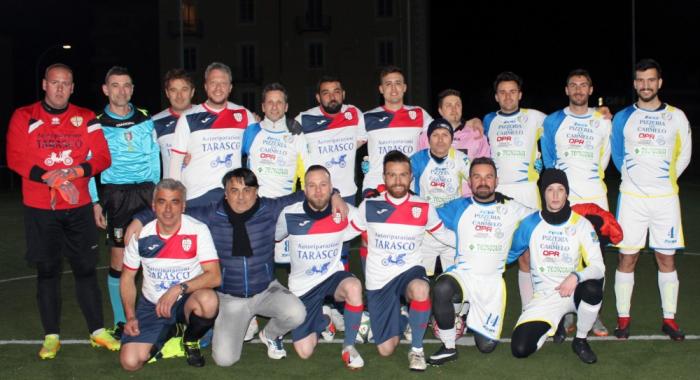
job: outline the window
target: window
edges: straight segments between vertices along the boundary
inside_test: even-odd
[[[197,29],[197,15],[196,8],[192,0],[185,0],[182,4],[182,16],[183,30],[186,32],[195,32]]]
[[[377,7],[377,17],[382,18],[389,18],[393,17],[393,0],[378,0],[376,1]]]
[[[241,104],[249,110],[255,113],[260,113],[256,104],[257,98],[255,91],[250,90],[246,90],[241,93]]]
[[[255,13],[254,0],[240,0],[239,7],[239,23],[253,23],[255,20]]]
[[[193,72],[197,71],[197,49],[194,47],[185,47],[183,51],[184,65],[184,70],[188,72]]]
[[[308,46],[308,68],[322,68],[324,63],[323,56],[323,43],[310,43]]]
[[[395,62],[395,55],[394,42],[391,40],[380,40],[378,44],[377,61],[379,66],[384,66],[393,65]]]
[[[313,28],[318,28],[322,27],[323,23],[323,19],[322,0],[307,0],[306,9],[306,19],[307,25]]]
[[[251,79],[255,78],[256,63],[255,54],[255,46],[251,44],[245,44],[241,46],[241,79]]]

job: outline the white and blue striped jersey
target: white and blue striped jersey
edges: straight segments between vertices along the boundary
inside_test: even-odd
[[[469,159],[465,154],[451,147],[447,156],[442,160],[437,160],[432,157],[429,149],[425,149],[418,152],[411,157],[411,164],[414,180],[412,187],[414,192],[426,200],[432,205],[437,208],[446,203],[462,196],[462,187],[467,185],[467,181],[469,173]]]
[[[286,116],[274,123],[266,118],[259,123],[251,125],[245,132],[243,136],[243,143],[242,154],[247,157],[246,166],[256,174],[259,185],[259,196],[272,198],[287,195],[293,192],[297,179],[300,179],[302,187],[304,183],[304,174],[310,162],[307,145],[304,134],[294,134],[288,129]]]
[[[612,145],[612,156],[614,164],[621,174],[620,192],[643,197],[665,196],[678,193],[677,179],[690,163],[692,144],[691,131],[688,120],[682,110],[664,103],[658,110],[646,110],[633,105],[626,108],[616,114],[613,120]]]
[[[567,174],[570,190],[569,199],[573,202],[582,202],[607,196],[607,191],[604,181],[604,172],[610,160],[610,137],[612,126],[610,120],[605,119],[600,113],[591,107],[585,115],[575,115],[567,107],[546,117],[544,121],[544,130],[541,142],[543,164],[547,168],[555,168],[563,170]]]
[[[539,176],[534,166],[538,151],[537,143],[542,133],[545,115],[541,112],[533,109],[522,108],[510,114],[506,114],[499,111],[490,113],[484,117],[484,132],[489,140],[492,156],[496,164],[500,184],[510,184],[530,182],[536,182]]]

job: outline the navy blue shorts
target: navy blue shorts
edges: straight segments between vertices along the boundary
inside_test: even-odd
[[[424,266],[414,266],[391,281],[381,289],[371,290],[367,290],[367,303],[370,316],[370,324],[373,334],[375,342],[378,345],[396,336],[400,336],[401,332],[399,328],[400,324],[400,317],[401,297],[405,295],[408,286],[410,282],[416,279],[422,279],[429,283]]]
[[[333,297],[338,286],[343,280],[350,277],[355,277],[352,273],[344,271],[338,271],[320,284],[310,290],[299,298],[305,306],[306,312],[306,317],[303,323],[292,331],[292,338],[294,342],[298,341],[313,333],[320,334],[326,327],[328,322],[324,317],[322,313],[322,309],[324,301],[327,297]]]
[[[182,297],[172,306],[170,318],[159,318],[156,313],[156,305],[145,299],[145,297],[140,297],[136,306],[136,315],[139,325],[140,334],[137,336],[130,336],[123,332],[121,340],[122,344],[135,342],[142,343],[149,343],[155,345],[160,349],[165,342],[170,328],[176,323],[186,323],[184,311],[184,306],[189,296],[189,294]]]

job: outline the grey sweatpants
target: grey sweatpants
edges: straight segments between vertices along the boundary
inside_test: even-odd
[[[245,334],[251,320],[255,315],[259,315],[271,318],[264,328],[266,337],[272,338],[284,335],[301,324],[305,319],[306,311],[302,302],[286,288],[276,280],[270,283],[266,290],[250,298],[240,298],[219,292],[217,292],[219,299],[219,312],[215,324],[212,345],[212,357],[218,366],[231,366],[240,359]]]

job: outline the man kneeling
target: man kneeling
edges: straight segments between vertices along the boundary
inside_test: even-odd
[[[120,359],[123,368],[130,371],[138,370],[160,351],[175,323],[183,323],[187,325],[184,333],[183,342],[188,364],[198,367],[205,365],[197,341],[213,326],[218,310],[218,299],[212,288],[220,285],[221,277],[217,254],[209,230],[203,223],[183,214],[185,208],[186,190],[181,182],[170,179],[164,179],[155,187],[152,206],[157,219],[144,226],[138,239],[134,238],[129,242],[124,254],[124,269],[120,282],[120,290],[127,320],[124,330]],[[142,297],[136,302],[136,273],[142,264],[143,271]]]
[[[577,329],[572,348],[582,361],[588,364],[596,363],[597,358],[587,342],[586,338],[594,323],[601,306],[603,291],[603,281],[605,270],[597,235],[590,222],[584,217],[572,211],[567,198],[569,190],[566,174],[559,169],[546,169],[541,176],[541,191],[545,206],[540,213],[533,214],[522,222],[514,237],[508,263],[515,261],[520,254],[529,247],[532,278],[535,293],[533,298],[524,308],[512,336],[511,347],[514,356],[520,358],[529,356],[541,347],[548,336],[553,334],[565,314],[575,311],[578,315]],[[580,268],[585,264],[585,269]]]

